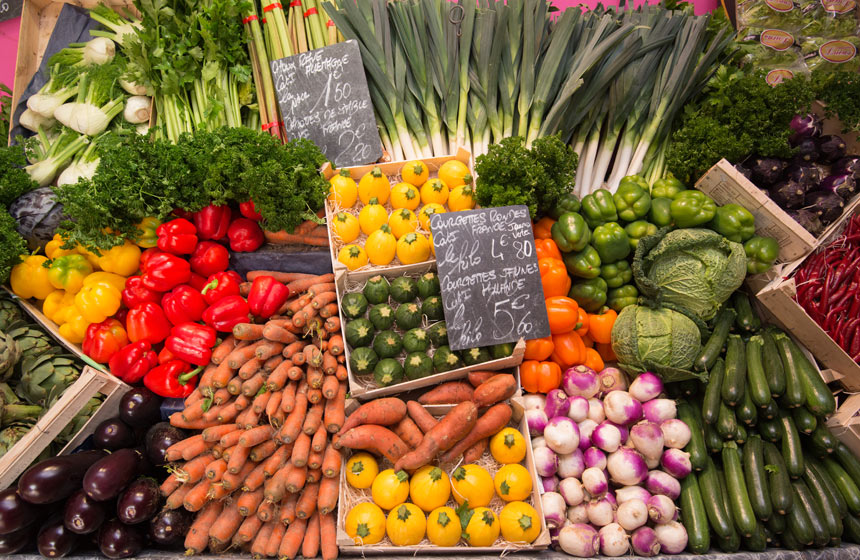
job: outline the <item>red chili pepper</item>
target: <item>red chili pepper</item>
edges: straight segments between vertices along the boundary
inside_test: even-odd
[[[262,215],[258,212],[256,210],[253,200],[249,200],[244,202],[239,205],[239,210],[242,215],[243,216],[254,221],[258,221],[262,220]]]
[[[240,252],[251,252],[255,251],[263,245],[265,241],[265,237],[262,230],[256,221],[246,218],[237,218],[230,226],[227,234],[230,241],[230,247],[233,251]]]
[[[202,367],[192,370],[190,364],[181,360],[174,360],[151,369],[143,378],[145,386],[158,395],[167,398],[183,398],[192,393],[197,384],[197,376]]]
[[[158,364],[163,364],[173,360],[177,359],[175,355],[166,347],[163,347],[161,351],[158,354]]]
[[[196,290],[201,291],[204,289],[208,282],[207,277],[196,273],[192,272],[188,284]]]
[[[232,219],[232,212],[228,205],[218,206],[210,204],[194,214],[194,223],[197,229],[197,233],[200,240],[218,240],[224,238],[226,235]]]
[[[178,325],[187,322],[195,322],[200,320],[207,306],[205,299],[200,292],[189,285],[185,284],[181,284],[169,292],[164,295],[161,301],[161,305],[168,320],[174,325]]]
[[[232,295],[220,299],[213,304],[209,306],[203,315],[204,322],[211,327],[220,332],[231,332],[234,326],[239,323],[248,322],[250,310],[247,301],[239,295]]]
[[[133,342],[143,340],[152,344],[156,344],[166,339],[170,333],[171,325],[166,316],[164,311],[159,305],[147,302],[136,307],[129,311],[127,319],[127,326],[129,339]]]
[[[166,292],[180,284],[187,283],[191,277],[191,270],[188,261],[175,255],[158,251],[160,252],[149,254],[144,261],[143,256],[141,262],[142,282],[145,287],[158,292]]]
[[[82,349],[85,354],[98,363],[108,363],[111,357],[129,342],[128,335],[120,322],[113,318],[109,318],[100,323],[92,323],[87,329],[82,345]]]
[[[213,274],[209,277],[206,284],[201,291],[206,302],[210,305],[225,297],[235,295],[239,295],[242,278],[234,271],[224,271]]]
[[[197,232],[197,228],[189,221],[183,218],[179,218],[160,224],[156,231],[158,238],[157,244],[159,249],[166,252],[177,255],[191,254],[195,249],[198,243]]]
[[[124,382],[132,384],[139,382],[147,372],[158,365],[158,361],[156,353],[152,351],[150,343],[145,341],[139,341],[127,345],[113,355],[109,361],[110,372]]]
[[[281,306],[286,302],[290,295],[290,291],[288,287],[271,276],[266,275],[256,277],[253,282],[248,297],[248,302],[251,313],[258,317],[266,319],[277,313]]]
[[[212,241],[203,241],[198,244],[190,258],[190,263],[192,271],[203,276],[207,277],[217,272],[223,271],[227,269],[229,264],[229,251],[222,245]]]
[[[124,306],[130,309],[147,302],[158,303],[161,298],[161,294],[144,286],[142,280],[142,276],[131,276],[126,281],[124,290],[122,292],[122,301]]]
[[[860,328],[855,328],[852,338],[852,341],[850,345],[850,350],[846,350],[849,355],[853,356],[860,353]]]
[[[207,366],[211,360],[212,348],[216,344],[217,334],[214,328],[192,322],[188,322],[175,325],[165,343],[165,347],[178,359],[200,366]]]

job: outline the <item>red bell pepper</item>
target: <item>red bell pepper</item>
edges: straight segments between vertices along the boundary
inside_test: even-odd
[[[287,300],[290,295],[290,290],[286,285],[278,281],[272,276],[265,275],[256,277],[253,282],[248,297],[248,303],[252,314],[258,317],[266,319],[274,315]]]
[[[230,241],[230,247],[233,251],[240,252],[253,252],[263,245],[265,238],[262,230],[256,221],[246,218],[237,218],[230,226],[227,234]]]
[[[249,322],[249,316],[250,310],[247,301],[239,295],[232,295],[220,299],[216,302],[208,307],[203,316],[203,321],[211,327],[220,332],[231,332],[234,326],[240,323]]]
[[[227,206],[218,206],[210,204],[194,214],[194,223],[197,228],[197,233],[200,240],[219,240],[226,236],[232,217],[232,210]]]
[[[160,365],[171,361],[177,359],[175,355],[166,347],[163,347],[158,354],[158,364]]]
[[[131,276],[126,281],[124,290],[122,292],[122,302],[124,306],[130,309],[147,302],[158,303],[161,298],[161,294],[146,287],[143,284],[141,276]]]
[[[239,205],[239,210],[242,215],[247,218],[256,221],[262,220],[262,215],[256,211],[255,205],[253,201],[249,199],[248,201],[244,202]]]
[[[181,218],[192,221],[195,213],[180,208],[176,208],[172,211],[172,215]]]
[[[166,292],[180,284],[187,283],[191,277],[191,271],[189,262],[181,257],[160,251],[147,255],[150,249],[144,253],[146,260],[142,257],[141,262],[142,282],[145,287],[158,292]]]
[[[147,302],[136,307],[129,311],[126,321],[127,330],[129,339],[133,342],[144,341],[154,344],[161,342],[168,337],[170,333],[171,325],[162,308],[158,305],[153,303]]]
[[[200,366],[205,366],[209,364],[212,353],[212,348],[215,344],[217,339],[217,332],[211,327],[192,322],[186,322],[174,326],[164,346],[178,359]]]
[[[207,306],[207,304],[200,292],[189,285],[185,284],[181,284],[169,292],[164,295],[161,301],[161,306],[167,318],[173,325],[177,325],[187,322],[195,322],[200,320]]]
[[[222,245],[212,241],[203,241],[198,244],[190,258],[191,270],[196,273],[207,277],[217,272],[223,271],[227,269],[229,264],[229,251]]]
[[[196,227],[189,221],[183,218],[178,218],[159,225],[156,231],[158,238],[157,244],[159,249],[166,252],[177,255],[191,254],[197,245],[198,241]]]
[[[197,384],[197,376],[203,367],[192,370],[190,364],[181,360],[174,360],[158,366],[147,372],[143,379],[144,385],[159,396],[167,398],[183,398],[192,393]]]
[[[120,322],[113,318],[109,318],[100,323],[92,323],[87,329],[82,345],[82,349],[84,353],[98,363],[108,363],[111,357],[121,349],[128,344],[129,340],[127,333]]]
[[[207,277],[193,272],[192,271],[190,280],[188,282],[189,285],[195,289],[202,292],[208,282]]]
[[[113,318],[119,321],[123,325],[125,325],[126,320],[128,312],[128,308],[122,307],[113,315]]]
[[[210,305],[228,296],[239,295],[242,278],[234,271],[223,271],[209,276],[207,283],[201,291],[206,302]]]
[[[157,355],[151,348],[151,344],[146,341],[139,341],[127,345],[110,358],[109,363],[111,373],[125,382],[132,384],[139,382],[147,372],[158,365]]]

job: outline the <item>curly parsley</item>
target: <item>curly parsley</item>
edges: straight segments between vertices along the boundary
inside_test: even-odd
[[[9,206],[18,197],[38,187],[23,168],[27,163],[24,151],[21,146],[11,146],[4,148],[0,148],[0,203],[4,208]]]
[[[860,132],[860,74],[848,71],[841,71],[832,73],[817,72],[813,73],[813,79],[817,81],[820,94],[818,98],[824,103],[827,116],[833,118],[839,118],[843,125],[843,133]]]
[[[12,268],[21,261],[21,255],[26,255],[28,251],[27,243],[18,232],[16,228],[17,223],[4,208],[0,210],[0,283],[6,283],[9,277]]]

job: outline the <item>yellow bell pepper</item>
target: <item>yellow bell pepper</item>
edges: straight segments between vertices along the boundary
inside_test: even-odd
[[[84,315],[77,306],[73,306],[67,312],[65,317],[66,322],[59,327],[60,336],[72,343],[80,344],[84,340],[87,329],[91,323]],[[79,296],[81,293],[79,292],[75,297]]]
[[[83,255],[76,254],[72,255],[67,255],[54,259],[48,271],[49,280],[54,288],[68,292],[73,294],[78,292],[83,286],[84,279],[93,272],[93,268]]]
[[[100,270],[99,263],[99,257],[96,253],[89,250],[82,245],[78,244],[76,247],[76,252],[86,257],[95,270]]]
[[[126,278],[117,274],[103,271],[99,271],[91,274],[85,278],[83,283],[84,287],[95,286],[93,285],[104,284],[109,285],[116,288],[120,292],[125,289]]]
[[[42,305],[42,313],[56,324],[61,325],[67,322],[67,318],[70,311],[79,314],[75,306],[75,294],[66,292],[62,290],[56,290],[47,296]]]
[[[20,297],[26,299],[34,298],[42,300],[55,290],[49,279],[49,269],[43,265],[49,259],[40,255],[24,256],[21,263],[13,267],[10,276],[10,283],[13,292]]]
[[[77,254],[77,251],[73,249],[63,249],[62,247],[67,241],[58,233],[53,236],[53,239],[46,244],[45,251],[46,256],[50,259],[55,259],[59,257],[73,254]]]
[[[146,248],[152,248],[157,246],[157,236],[156,231],[161,222],[156,217],[146,217],[137,224],[138,233],[133,240],[139,247]]]
[[[75,295],[75,304],[85,320],[91,323],[97,323],[101,322],[115,314],[119,310],[121,303],[121,290],[114,285],[108,282],[95,282],[85,286]]]
[[[126,277],[131,275],[138,271],[141,253],[140,248],[130,241],[126,240],[123,245],[116,246],[106,251],[102,251],[102,255],[98,260],[99,267],[104,271]]]

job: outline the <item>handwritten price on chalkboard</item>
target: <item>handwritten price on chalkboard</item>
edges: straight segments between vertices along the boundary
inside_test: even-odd
[[[0,1],[0,16],[10,11],[10,6],[8,2],[2,1]]]
[[[522,315],[518,324],[513,315],[509,310],[521,310],[525,309],[530,298],[530,294],[523,294],[512,299],[508,298],[494,302],[494,337],[498,339],[509,338],[516,330],[516,334],[521,337],[525,337],[533,331],[533,326],[529,320],[531,312],[529,311]],[[508,325],[510,326],[506,331],[502,328]]]

